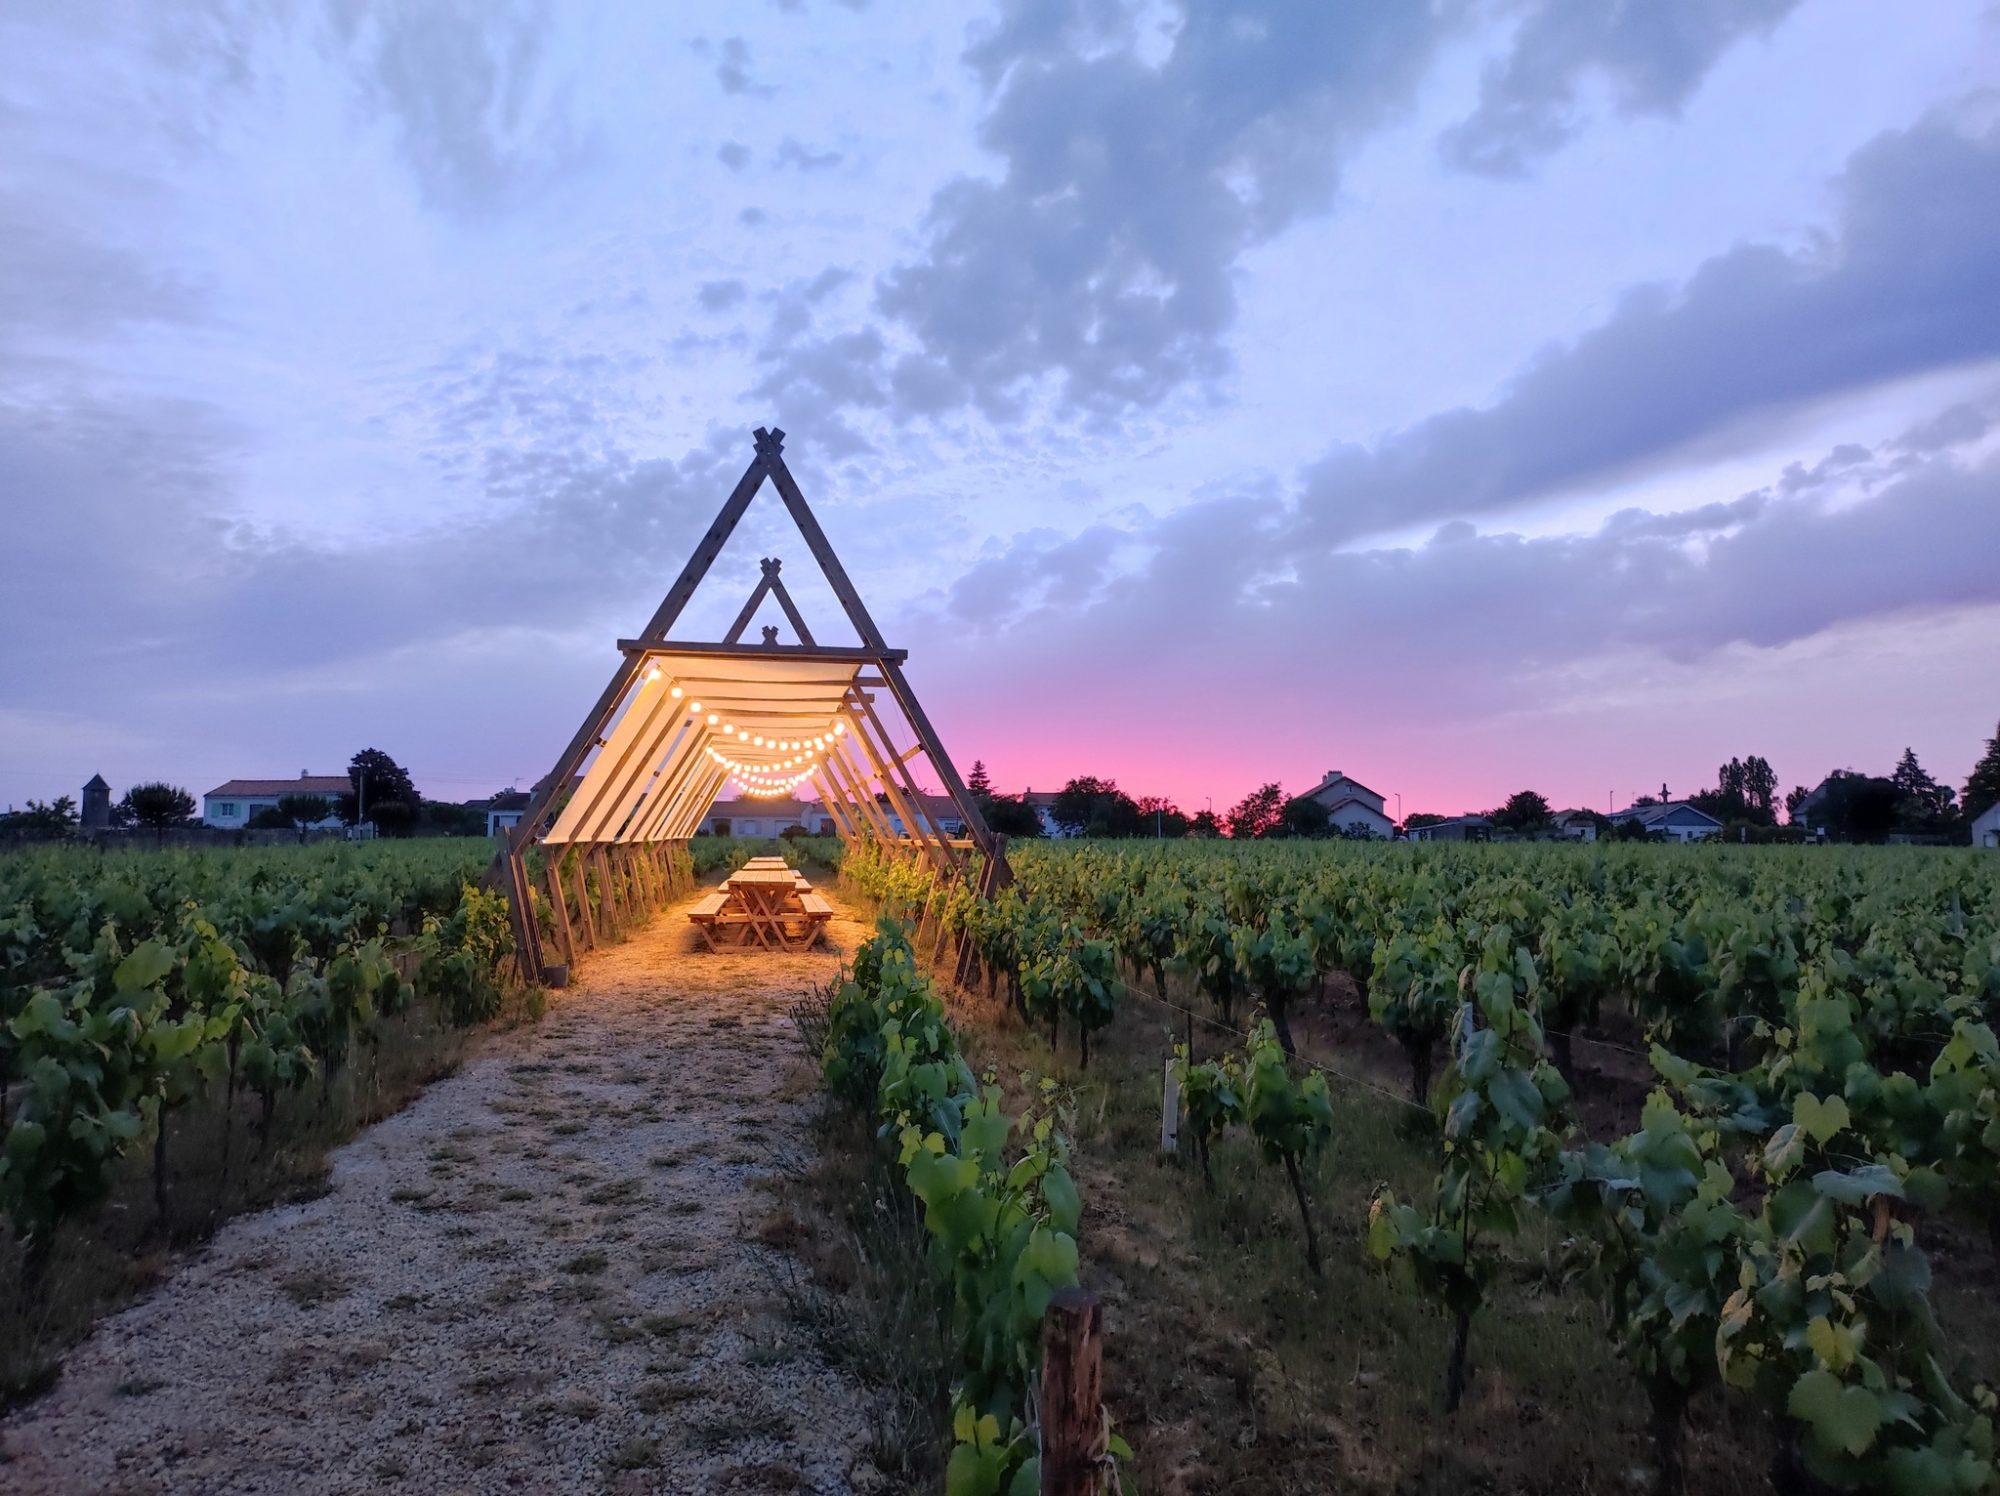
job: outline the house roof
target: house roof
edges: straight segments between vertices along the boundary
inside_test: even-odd
[[[86,791],[108,791],[110,787],[100,774],[93,774],[90,780],[81,787]]]
[[[1477,826],[1482,827],[1491,825],[1490,818],[1476,814],[1467,814],[1427,823],[1422,826],[1409,828],[1413,832],[1433,830],[1441,826]]]
[[[352,786],[347,775],[302,775],[293,779],[233,779],[207,792],[204,798],[223,796],[250,798],[281,796],[289,794],[311,794],[334,796],[350,793]]]
[[[495,795],[488,803],[487,808],[493,811],[502,811],[525,810],[531,799],[529,792],[518,790],[508,790]]]
[[[1054,791],[1040,791],[1024,790],[1020,798],[1023,803],[1031,807],[1042,808],[1052,807],[1061,792]]]
[[[1338,770],[1329,770],[1318,784],[1305,793],[1305,797],[1313,797],[1333,785],[1343,782],[1350,784],[1369,795],[1382,798],[1376,791]]]
[[[818,801],[805,801],[795,798],[735,797],[714,802],[707,815],[736,819],[781,819],[800,822],[809,815],[817,817],[826,813]]]
[[[1642,825],[1650,826],[1666,819],[1676,812],[1686,812],[1719,827],[1723,824],[1720,820],[1687,801],[1677,800],[1652,805],[1628,807],[1608,818],[1615,822],[1637,819]]]
[[[1371,814],[1388,818],[1382,811],[1367,798],[1357,795],[1347,795],[1325,807],[1329,816],[1350,805],[1357,805]]]

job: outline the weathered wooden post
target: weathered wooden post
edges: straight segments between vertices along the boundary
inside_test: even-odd
[[[1102,1307],[1096,1296],[1079,1287],[1061,1289],[1051,1301],[1044,1315],[1041,1397],[1041,1496],[1100,1496],[1105,1488],[1107,1429],[1101,1395]]]

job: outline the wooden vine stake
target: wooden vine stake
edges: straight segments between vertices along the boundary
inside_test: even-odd
[[[1041,1401],[1041,1496],[1100,1496],[1107,1486],[1107,1425],[1101,1397],[1102,1307],[1095,1294],[1072,1286],[1057,1292],[1046,1310],[1043,1323]]]
[[[1165,1063],[1163,1082],[1163,1101],[1161,1135],[1161,1150],[1167,1153],[1175,1153],[1177,1149],[1179,1086],[1175,1060],[1169,1056]]]

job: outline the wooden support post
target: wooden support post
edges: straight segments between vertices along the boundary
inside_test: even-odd
[[[1102,1309],[1096,1296],[1077,1286],[1056,1292],[1043,1319],[1041,1401],[1041,1490],[1044,1496],[1100,1496],[1105,1489],[1107,1469],[1107,1427],[1101,1399]]]
[[[614,879],[602,846],[594,845],[590,848],[590,857],[599,879],[599,919],[607,942],[616,937],[622,927],[622,922]]]
[[[1176,1061],[1170,1057],[1165,1061],[1163,1088],[1163,1101],[1161,1135],[1161,1150],[1167,1153],[1177,1153],[1177,1143],[1179,1112],[1179,1086],[1176,1071]]]
[[[579,847],[565,847],[561,849],[566,858],[573,851],[576,857],[571,867],[571,877],[579,913],[579,918],[583,926],[587,949],[596,949],[598,942],[595,919],[588,895],[585,851]]]
[[[561,878],[560,868],[562,847],[544,849],[544,855],[547,861],[547,879],[558,940],[573,978],[576,960],[576,948]]]
[[[861,714],[880,737],[883,753],[876,755],[872,742],[861,720],[855,720],[855,728],[881,768],[884,753],[892,763],[911,799],[922,805],[921,794],[908,767],[908,755],[897,754],[891,737],[868,696],[857,691],[852,694],[861,706]],[[931,826],[937,845],[940,872],[949,874],[963,871],[959,857],[940,827]],[[884,772],[885,783],[890,776]]]

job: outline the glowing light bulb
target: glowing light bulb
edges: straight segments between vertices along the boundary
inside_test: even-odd
[[[735,736],[740,740],[747,739],[749,735],[747,729],[735,729]]]
[[[716,725],[720,721],[718,714],[710,713],[707,717],[707,723],[712,727]]]
[[[689,703],[689,710],[691,714],[699,714],[702,709],[702,704],[698,701],[693,701]]]
[[[674,699],[681,699],[684,694],[683,689],[676,684],[670,688],[670,697]]]
[[[833,730],[836,736],[845,734],[846,728],[844,721],[837,721],[834,725]]]
[[[661,670],[656,664],[648,668],[645,674],[645,679],[649,682],[655,681],[659,679],[661,674]]]

